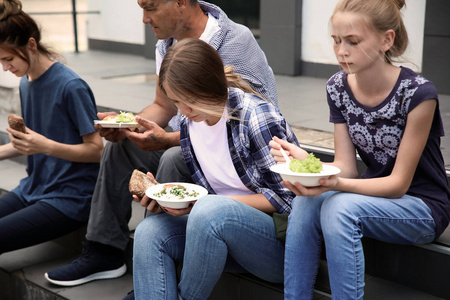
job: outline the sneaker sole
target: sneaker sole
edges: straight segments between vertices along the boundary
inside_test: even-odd
[[[52,279],[48,277],[48,273],[45,273],[45,278],[50,282],[56,285],[65,286],[74,286],[83,284],[91,281],[105,279],[111,279],[115,278],[120,277],[125,274],[127,268],[125,263],[124,265],[117,269],[95,273],[80,279],[68,281],[61,281]]]

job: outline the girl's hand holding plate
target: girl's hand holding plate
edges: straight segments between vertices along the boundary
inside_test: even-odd
[[[179,209],[175,209],[167,207],[162,207],[162,210],[169,214],[173,216],[180,216],[184,215],[189,214],[192,209],[194,204],[195,204],[195,201],[191,201],[193,202],[189,202],[189,204],[187,208]]]

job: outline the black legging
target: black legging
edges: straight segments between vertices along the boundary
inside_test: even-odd
[[[52,206],[44,202],[40,201],[28,206],[23,203],[14,193],[11,192],[0,198],[0,254],[6,252],[15,250],[38,244],[44,242],[57,238],[69,233],[82,226],[85,223],[71,219]]]

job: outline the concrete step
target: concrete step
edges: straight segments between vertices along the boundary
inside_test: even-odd
[[[122,299],[132,288],[132,240],[127,253],[128,271],[126,275],[118,279],[96,281],[76,287],[57,287],[47,282],[43,276],[45,272],[70,262],[81,253],[81,246],[85,233],[84,229],[56,240],[27,248],[0,255],[0,299],[16,300],[27,299]],[[450,269],[450,232],[446,232],[438,242],[423,246],[404,246],[387,244],[368,239],[364,240],[364,246],[366,258],[366,278],[365,299],[419,299],[423,300],[450,299],[450,292],[447,283],[450,279],[448,269]],[[224,273],[209,299],[226,299],[283,299],[283,285],[265,282],[248,274],[238,274]],[[0,162],[0,188],[7,190],[14,188],[20,179],[26,175],[24,162],[5,160]],[[316,286],[315,299],[331,299],[326,263],[323,259]],[[144,217],[144,209],[133,201],[133,213],[129,226],[132,231]],[[325,162],[333,155],[332,149],[312,146],[305,146]]]
[[[132,240],[127,253],[127,258],[128,272],[123,276],[116,279],[95,281],[80,286],[72,287],[59,287],[48,282],[44,277],[45,272],[69,263],[81,254],[82,244],[86,232],[85,228],[77,231],[58,239],[23,249],[10,252],[0,255],[0,299],[16,300],[35,299],[68,299],[72,300],[99,299],[122,299],[127,293],[133,289],[132,276]],[[144,210],[138,203],[132,203],[133,213],[129,225],[131,230],[134,230],[144,216]]]
[[[258,300],[284,300],[283,288],[281,284],[277,285],[264,282],[259,279],[249,275],[243,275],[224,273],[215,288],[209,300],[224,300],[235,299]],[[365,289],[364,300],[383,300],[387,299],[404,300],[436,300],[449,299],[438,297],[386,280],[374,276],[366,275],[365,282]],[[316,286],[314,292],[313,299],[327,300],[331,299],[331,295],[329,291]]]
[[[133,288],[132,281],[132,275],[128,273],[122,277],[116,279],[95,281],[77,287],[57,287],[47,282],[43,276],[45,272],[58,266],[68,263],[77,256],[77,252],[72,255],[54,258],[38,263],[23,267],[20,271],[16,271],[9,275],[11,279],[8,285],[1,284],[2,287],[9,287],[10,293],[5,295],[5,291],[0,295],[0,299],[52,299],[64,300],[99,299],[121,299]],[[265,282],[251,275],[241,274],[224,273],[209,299],[213,300],[238,299],[270,300],[283,299],[283,288],[281,284],[273,284]],[[365,299],[369,300],[382,299],[414,300],[415,299],[426,300],[449,299],[431,295],[375,276],[366,275]],[[317,286],[313,299],[331,299],[330,290],[323,286]],[[34,253],[45,251],[50,254],[48,246],[44,249],[33,248]],[[33,254],[28,253],[29,257],[36,258]],[[320,269],[326,272],[326,265]],[[0,278],[5,277],[2,271]],[[58,252],[53,249],[51,253]]]

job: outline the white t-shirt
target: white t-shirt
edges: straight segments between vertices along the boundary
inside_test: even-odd
[[[229,149],[226,123],[227,117],[223,117],[214,125],[210,126],[205,121],[201,122],[194,122],[190,120],[188,123],[188,129],[191,142],[195,155],[204,174],[211,186],[218,195],[249,195],[254,193],[245,186],[240,179],[233,165]]]
[[[209,13],[208,14],[208,20],[204,31],[200,37],[199,39],[204,41],[207,43],[209,43],[213,35],[220,29],[218,24],[218,20],[215,18]],[[156,69],[156,73],[159,77],[159,73],[163,58],[159,52],[158,50],[155,51]],[[173,45],[178,41],[174,39],[172,45]]]

